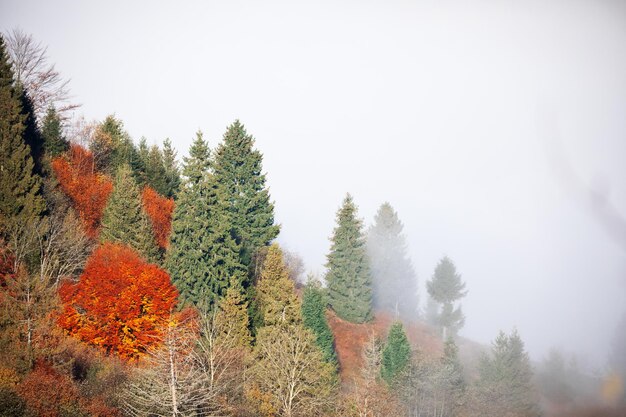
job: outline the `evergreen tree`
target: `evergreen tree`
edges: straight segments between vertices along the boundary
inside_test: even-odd
[[[219,301],[215,321],[216,329],[220,332],[219,337],[226,338],[233,341],[235,346],[246,348],[250,347],[251,337],[249,327],[248,304],[245,297],[244,290],[238,279],[232,278],[223,298]]]
[[[266,326],[279,325],[284,325],[302,322],[300,301],[295,293],[294,283],[289,278],[289,273],[283,259],[283,255],[280,248],[276,243],[270,246],[266,257],[263,266],[260,279],[257,285],[257,295],[264,325]]]
[[[27,224],[37,219],[45,209],[45,203],[40,194],[41,184],[41,178],[34,173],[34,163],[29,146],[25,143],[23,135],[25,131],[24,118],[21,108],[20,93],[13,85],[13,75],[5,47],[4,39],[0,35],[0,203],[0,236],[14,238],[18,235],[17,229],[23,228]]]
[[[462,399],[465,393],[466,385],[463,372],[463,368],[458,356],[458,348],[453,338],[449,337],[444,344],[444,354],[441,360],[442,364],[442,381],[444,382],[446,394],[452,401],[452,409],[458,408],[462,403]]]
[[[151,262],[157,262],[159,258],[159,250],[152,229],[149,218],[142,206],[141,193],[132,175],[130,168],[126,165],[121,165],[116,175],[114,187],[104,210],[100,235],[101,242],[109,241],[123,243],[137,250],[147,260]]]
[[[351,197],[348,193],[336,215],[337,226],[334,230],[330,252],[327,256],[327,272],[326,279],[329,291],[329,303],[338,316],[345,320],[358,323],[370,320],[372,316],[371,307],[372,292],[371,287],[371,280],[362,223],[357,217],[357,209]]]
[[[164,170],[164,178],[165,186],[163,195],[167,197],[175,197],[177,194],[180,187],[181,179],[177,161],[176,160],[176,152],[172,147],[169,139],[165,139],[163,143],[163,149],[162,153]]]
[[[61,120],[54,107],[49,107],[42,123],[41,133],[43,140],[43,144],[46,155],[50,158],[56,157],[67,151],[69,148],[69,141],[65,138],[63,134]]]
[[[390,329],[386,344],[382,352],[381,376],[388,384],[392,384],[400,374],[409,365],[411,356],[411,348],[401,322],[395,322]]]
[[[375,217],[373,226],[369,230],[368,235],[367,246],[371,269],[373,296],[373,306],[377,309],[396,313],[405,318],[414,319],[418,314],[417,277],[407,253],[406,239],[402,232],[403,226],[391,205],[386,202],[379,209]]]
[[[220,195],[220,190],[210,172],[210,154],[208,146],[199,132],[190,149],[189,157],[184,159],[183,171],[184,179],[173,214],[172,228],[166,266],[180,293],[183,303],[190,302],[204,309],[210,309],[220,296],[224,294],[231,278],[235,277],[241,284],[245,280],[246,270],[239,260],[239,247],[230,234],[230,226],[224,212],[218,206],[223,199]]]
[[[493,344],[490,356],[483,356],[479,364],[479,370],[480,378],[477,385],[480,402],[486,407],[490,415],[538,416],[539,414],[532,381],[533,375],[528,355],[525,351],[523,342],[515,330],[509,337],[501,331]]]
[[[123,122],[112,115],[108,115],[105,119],[98,127],[97,138],[91,145],[90,148],[96,157],[96,161],[98,165],[98,169],[111,174],[115,174],[120,166],[125,164],[129,165],[136,180],[142,184],[142,174],[144,170],[141,157],[137,148],[128,134],[124,129]]]
[[[333,334],[328,324],[325,313],[327,304],[325,295],[320,285],[319,281],[312,281],[310,280],[304,288],[302,303],[302,312],[303,324],[313,332],[315,336],[317,346],[321,349],[325,361],[331,363],[336,364],[336,353],[334,347],[334,339]]]
[[[445,340],[450,332],[454,334],[464,325],[464,317],[460,306],[455,309],[454,304],[455,302],[466,295],[465,284],[461,280],[461,276],[456,272],[456,268],[453,262],[446,256],[440,260],[430,281],[427,282],[427,289],[430,296],[433,300],[442,305],[438,318],[438,323],[442,329],[443,337]]]
[[[166,181],[166,172],[163,163],[163,156],[158,146],[152,145],[149,149],[146,162],[145,163],[146,183],[161,195],[165,196],[169,191]]]
[[[45,170],[43,158],[44,152],[44,147],[43,138],[37,122],[32,101],[27,92],[19,82],[16,87],[18,91],[21,102],[21,113],[24,118],[24,127],[23,138],[26,144],[29,146],[31,155],[34,163],[34,172],[38,175],[43,176]]]
[[[261,247],[269,244],[279,233],[279,226],[274,224],[274,206],[270,199],[269,191],[266,185],[265,176],[262,172],[262,154],[257,150],[253,149],[254,143],[253,137],[247,133],[243,125],[237,120],[228,127],[223,139],[216,152],[214,167],[214,174],[217,182],[222,189],[226,208],[236,240],[241,246],[241,255],[242,263],[249,267],[253,254]]]

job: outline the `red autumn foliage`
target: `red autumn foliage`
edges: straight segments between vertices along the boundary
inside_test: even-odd
[[[176,305],[178,292],[170,281],[169,275],[157,266],[145,262],[135,250],[121,244],[105,243],[94,251],[88,261],[79,282],[75,284],[65,283],[59,290],[63,306],[59,321],[60,326],[70,334],[87,343],[98,347],[109,353],[115,353],[126,359],[134,359],[140,356],[150,347],[157,343],[161,335],[163,326],[166,325],[171,311]]]
[[[163,197],[150,187],[145,186],[142,195],[143,205],[151,221],[154,233],[157,243],[162,249],[166,249],[169,243],[169,235],[171,231],[171,224],[174,207],[174,199]]]
[[[85,227],[87,235],[92,238],[97,237],[101,218],[109,196],[113,189],[112,181],[106,176],[95,171],[95,167],[93,154],[78,144],[73,144],[65,157],[57,157],[52,162],[52,167],[60,186],[63,191],[72,201]]]

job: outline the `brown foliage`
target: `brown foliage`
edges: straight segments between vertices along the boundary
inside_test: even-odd
[[[157,343],[161,335],[161,329],[168,321],[170,313],[176,304],[177,292],[171,283],[169,275],[156,265],[147,263],[132,249],[120,244],[106,243],[94,251],[88,261],[79,282],[75,284],[65,283],[59,290],[64,306],[59,321],[60,326],[70,334],[85,342],[98,347],[109,353],[115,353],[126,359],[137,358],[151,346]]]
[[[99,230],[101,218],[109,196],[113,188],[111,180],[105,175],[96,172],[93,154],[81,146],[73,143],[66,156],[55,158],[52,162],[52,168],[59,182],[59,186],[71,200],[85,226],[87,235],[92,238],[96,238]]]
[[[150,219],[154,233],[156,241],[159,247],[163,249],[167,249],[169,242],[169,237],[171,230],[172,215],[174,208],[174,199],[163,197],[150,187],[145,186],[142,195],[142,200],[144,208]]]

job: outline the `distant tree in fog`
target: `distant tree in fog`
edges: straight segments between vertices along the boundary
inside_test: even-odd
[[[406,368],[409,365],[411,357],[411,348],[401,322],[396,322],[391,326],[385,347],[382,352],[381,375],[384,380],[390,385],[394,383],[396,379]]]
[[[465,284],[461,280],[461,276],[457,272],[454,264],[446,255],[438,264],[431,280],[427,281],[427,289],[430,296],[433,300],[441,305],[441,309],[437,308],[437,323],[442,329],[443,338],[446,339],[449,333],[454,335],[464,324],[465,319],[460,306],[455,308],[455,302],[466,295]]]
[[[415,318],[418,312],[417,277],[407,253],[406,238],[403,233],[403,225],[394,209],[389,203],[385,202],[380,207],[368,232],[367,248],[370,261],[372,279],[373,299],[373,307],[377,309],[396,313],[405,318]]]

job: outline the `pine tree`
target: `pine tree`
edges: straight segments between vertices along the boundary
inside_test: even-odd
[[[222,338],[228,338],[233,341],[235,346],[246,348],[250,347],[251,337],[249,329],[248,303],[245,297],[244,290],[239,280],[232,278],[223,298],[219,301],[215,321],[215,325],[218,332],[220,332],[218,336]]]
[[[331,363],[336,364],[337,360],[334,345],[334,339],[333,334],[328,324],[325,313],[327,304],[324,293],[318,281],[309,281],[304,289],[302,303],[302,316],[304,326],[308,328],[315,334],[317,346],[321,349],[325,361]]]
[[[231,229],[224,212],[218,206],[223,199],[220,195],[220,190],[210,172],[210,150],[199,131],[190,149],[189,157],[184,159],[183,175],[184,179],[173,214],[172,231],[166,264],[174,283],[179,290],[183,302],[190,302],[204,309],[210,309],[225,292],[231,278],[235,277],[241,284],[245,280],[246,270],[239,260],[239,247],[230,234]]]
[[[461,281],[461,277],[457,272],[454,263],[446,256],[439,262],[431,279],[427,283],[427,289],[430,296],[436,302],[442,305],[442,307],[437,320],[442,330],[443,338],[446,340],[449,332],[453,335],[464,325],[464,317],[460,306],[455,309],[454,305],[455,302],[466,295],[465,284]]]
[[[337,224],[331,239],[332,243],[326,266],[328,270],[326,277],[329,291],[329,303],[338,316],[345,320],[358,323],[370,320],[372,316],[371,307],[372,292],[370,272],[366,250],[362,221],[357,218],[357,208],[353,202],[352,198],[348,193],[343,202],[342,207],[338,210],[336,218]]]
[[[381,376],[387,383],[391,385],[401,373],[409,365],[411,356],[411,348],[401,322],[395,322],[390,329],[386,344],[382,352]]]
[[[406,239],[402,232],[403,226],[391,205],[386,202],[379,209],[375,217],[374,222],[368,233],[367,246],[371,269],[374,308],[394,313],[413,320],[418,314],[418,289],[416,275],[407,253]]]
[[[479,400],[486,407],[489,415],[539,416],[532,380],[533,374],[528,355],[524,349],[524,344],[516,330],[509,337],[501,331],[492,346],[491,355],[482,357],[479,366],[480,379],[477,384]]]
[[[45,153],[50,159],[58,156],[65,152],[69,149],[69,141],[65,138],[63,134],[61,120],[54,107],[49,107],[42,123],[41,134],[43,138],[43,142]]]
[[[132,175],[130,168],[126,165],[121,165],[117,172],[113,191],[104,210],[100,235],[100,242],[123,243],[137,250],[145,259],[151,262],[157,262],[160,256],[149,218],[142,205],[141,193]]]
[[[301,323],[302,319],[300,302],[295,293],[294,282],[290,280],[288,270],[284,262],[282,252],[280,248],[277,244],[273,244],[269,248],[267,255],[264,262],[260,280],[257,284],[257,294],[259,305],[263,318],[263,322],[265,326],[278,325],[285,325],[295,323]]]
[[[172,148],[170,139],[166,139],[163,143],[163,151],[162,151],[164,171],[165,171],[164,179],[165,183],[164,196],[169,197],[174,197],[177,195],[181,181],[177,160],[176,162],[176,151]]]
[[[458,348],[453,338],[449,337],[444,344],[444,354],[441,359],[442,365],[442,381],[444,385],[446,396],[450,398],[449,407],[453,410],[457,409],[461,406],[463,397],[465,393],[466,385],[463,372],[463,368],[458,356]]]
[[[20,94],[13,84],[13,75],[5,47],[4,39],[0,35],[0,236],[14,238],[19,234],[17,230],[22,228],[27,224],[37,219],[45,209],[45,203],[40,194],[41,184],[41,178],[34,173],[34,162],[31,155],[29,146],[25,143],[23,135],[25,131],[24,116],[21,112]]]
[[[217,182],[223,190],[226,211],[229,215],[234,234],[241,245],[241,255],[242,263],[249,266],[256,251],[261,247],[267,245],[278,235],[280,227],[274,224],[274,206],[270,199],[269,191],[266,185],[265,176],[262,172],[262,154],[257,150],[253,149],[254,143],[253,137],[247,133],[243,125],[237,120],[228,127],[223,139],[216,152],[214,167],[214,174]]]
[[[142,182],[142,174],[144,170],[139,152],[137,148],[128,134],[124,129],[123,122],[112,115],[108,115],[105,119],[98,127],[98,131],[96,136],[98,139],[91,144],[90,148],[96,157],[99,171],[115,174],[120,166],[125,164],[129,165],[136,180],[140,183]]]
[[[166,171],[163,162],[163,156],[158,146],[152,145],[149,149],[147,159],[144,164],[145,165],[146,181],[147,184],[160,194],[164,196],[169,192],[166,181]]]

